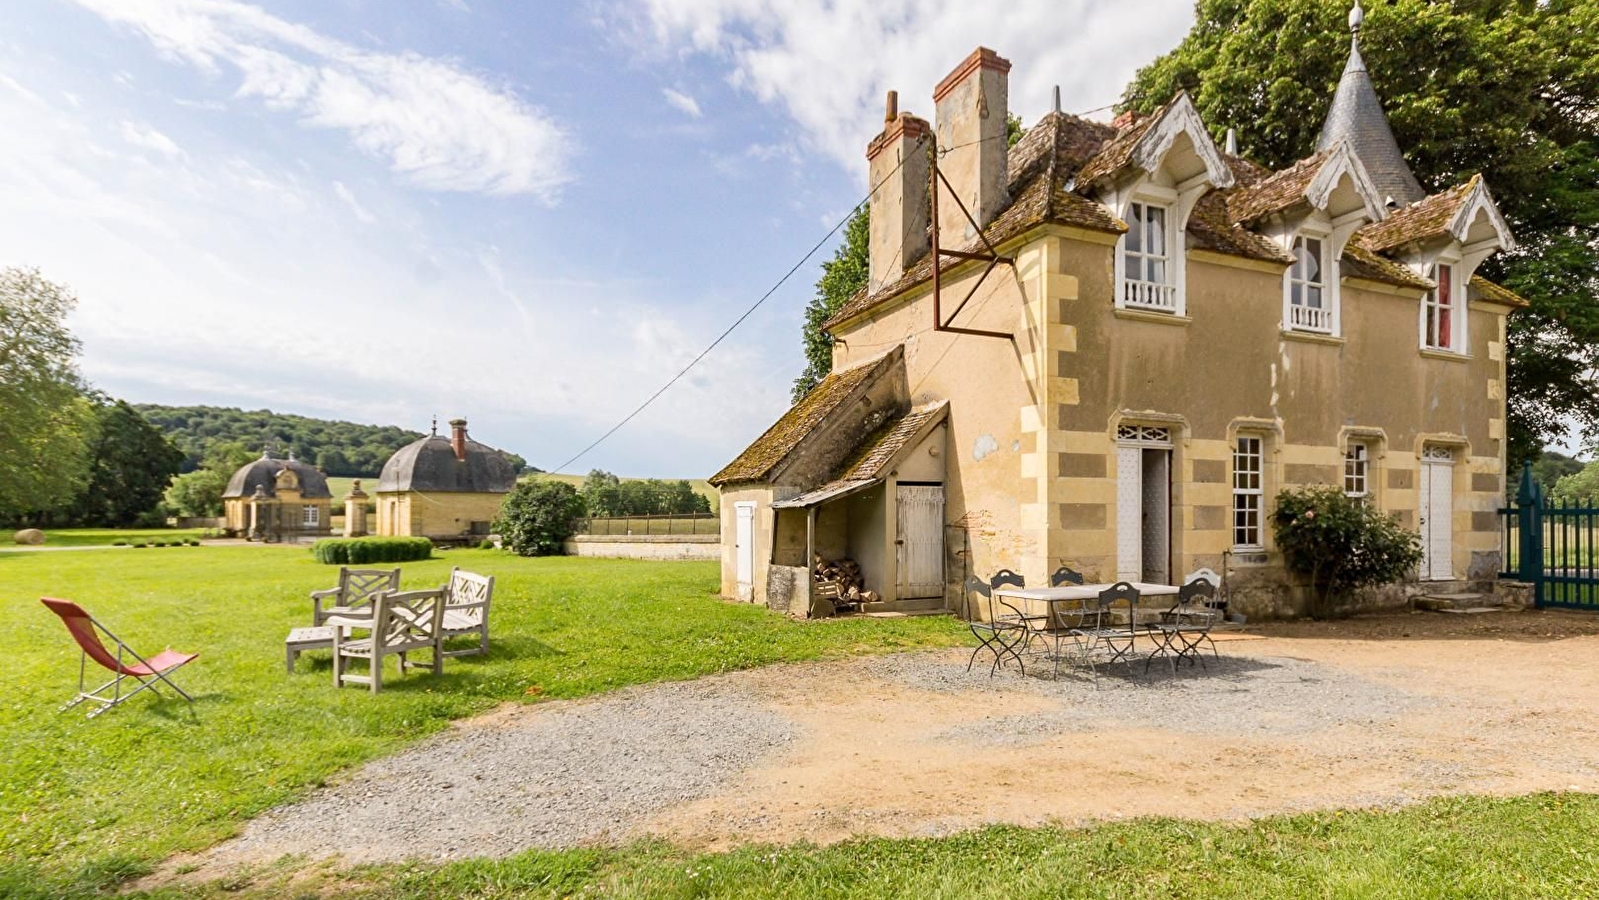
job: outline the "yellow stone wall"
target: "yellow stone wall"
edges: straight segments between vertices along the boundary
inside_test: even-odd
[[[377,492],[376,497],[377,524],[376,534],[384,536],[419,536],[442,539],[451,539],[469,536],[472,522],[493,522],[497,517],[506,494],[467,492]]]

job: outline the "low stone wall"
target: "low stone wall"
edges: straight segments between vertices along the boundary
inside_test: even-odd
[[[563,543],[563,553],[572,556],[664,560],[719,560],[721,556],[720,536],[715,535],[577,535]]]

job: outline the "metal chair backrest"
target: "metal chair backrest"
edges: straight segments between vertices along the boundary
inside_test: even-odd
[[[983,598],[986,621],[993,621],[993,602],[992,591],[989,584],[974,576],[967,579],[965,585],[966,617],[969,622],[975,619],[972,615],[971,595],[975,593]]]
[[[1023,576],[1009,569],[1001,569],[992,576],[989,581],[989,586],[993,589],[1009,586],[1025,588],[1025,580]]]
[[[1205,578],[1195,578],[1180,587],[1178,593],[1178,606],[1190,606],[1199,605],[1208,607],[1213,605],[1217,595],[1217,587]]]
[[[1187,575],[1184,579],[1184,584],[1199,580],[1203,580],[1215,587],[1220,588],[1221,578],[1217,573],[1208,568],[1200,568]]]
[[[1134,606],[1140,596],[1140,592],[1128,582],[1118,582],[1099,593],[1097,603],[1101,611],[1107,610],[1117,602],[1127,602],[1130,609]]]
[[[1081,585],[1085,583],[1084,576],[1080,573],[1068,567],[1063,565],[1050,575],[1050,587],[1057,587],[1067,584]]]

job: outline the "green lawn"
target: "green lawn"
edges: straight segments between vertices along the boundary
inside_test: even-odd
[[[682,678],[782,661],[962,643],[967,634],[950,618],[860,619],[806,624],[715,598],[716,564],[557,558],[528,560],[493,551],[454,551],[403,567],[406,587],[441,583],[455,564],[497,576],[491,654],[451,659],[443,676],[391,676],[382,695],[333,687],[325,653],[303,656],[295,676],[283,673],[282,638],[291,627],[309,624],[308,591],[330,585],[335,569],[315,563],[305,549],[252,546],[97,552],[0,553],[0,632],[8,635],[7,664],[0,671],[0,730],[6,763],[0,767],[0,897],[52,897],[107,887],[176,851],[203,848],[234,832],[245,819],[301,794],[338,771],[402,747],[456,719],[505,702],[577,697],[640,682]],[[55,712],[74,689],[79,656],[59,622],[36,601],[41,594],[75,599],[143,653],[168,645],[202,654],[179,675],[197,702],[163,701],[145,695],[90,722],[80,711]]]
[[[236,879],[142,896],[223,898],[338,897],[347,900],[449,900],[453,898],[726,898],[730,900],[803,900],[813,898],[914,898],[918,900],[1044,900],[1048,898],[1250,898],[1256,900],[1299,898],[1550,898],[1599,897],[1599,797],[1547,794],[1520,798],[1452,798],[1394,812],[1321,812],[1235,825],[1144,819],[1084,829],[994,827],[944,838],[858,840],[832,846],[749,847],[723,854],[695,854],[654,843],[620,849],[525,853],[508,859],[367,867],[343,871],[292,864]]]
[[[46,546],[109,546],[118,541],[130,544],[158,541],[168,542],[201,538],[204,534],[204,529],[176,529],[170,528],[148,529],[107,529],[71,528],[67,529],[44,529]],[[16,530],[7,529],[0,537],[0,547],[15,547],[12,538]]]

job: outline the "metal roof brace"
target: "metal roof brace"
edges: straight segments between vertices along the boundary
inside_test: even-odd
[[[940,153],[936,145],[936,137],[929,135],[931,219],[931,239],[934,331],[1014,340],[1014,334],[953,326],[952,323],[995,267],[1001,263],[1014,266],[1014,260],[999,253],[939,169],[938,160]],[[982,241],[988,253],[977,253],[941,249],[939,243],[938,184],[943,183],[960,210]],[[987,266],[946,321],[942,315],[941,294],[942,256],[967,261],[987,262]]]

